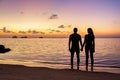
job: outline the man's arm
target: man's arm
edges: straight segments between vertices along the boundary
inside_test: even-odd
[[[70,48],[71,44],[71,36],[69,36],[69,44],[68,42],[69,52],[71,50],[71,46]]]
[[[82,40],[80,35],[80,44],[82,48]]]

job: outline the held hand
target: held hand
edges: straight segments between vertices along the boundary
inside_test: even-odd
[[[81,51],[83,51],[83,48],[81,48]]]
[[[69,50],[70,51],[71,51],[70,47]]]

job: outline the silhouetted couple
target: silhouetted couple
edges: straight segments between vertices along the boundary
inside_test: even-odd
[[[70,35],[69,40],[69,50],[71,53],[71,69],[73,69],[73,66],[74,54],[76,51],[77,59],[77,69],[79,70],[80,59],[79,54],[80,56],[80,44],[81,46],[81,51],[83,51],[83,47],[85,46],[86,61],[86,69],[88,72],[88,62],[89,56],[90,54],[91,62],[91,71],[93,71],[94,59],[93,54],[95,51],[95,40],[94,42],[95,39],[94,34],[91,28],[88,28],[87,32],[88,30],[88,34],[85,35],[84,43],[82,45],[82,40],[80,35],[78,34],[77,33],[78,29],[77,31],[77,28],[74,28],[73,32],[74,30],[74,33]]]

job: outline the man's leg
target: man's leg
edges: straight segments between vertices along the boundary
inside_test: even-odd
[[[81,52],[76,52],[77,58],[77,70],[79,70],[80,59],[79,54]]]
[[[71,51],[71,69],[73,69],[73,63],[74,55],[74,51]]]

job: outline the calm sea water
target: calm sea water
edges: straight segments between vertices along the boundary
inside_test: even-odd
[[[18,38],[0,38],[0,44],[4,44],[6,48],[7,47],[12,49],[13,50],[9,52],[4,54],[0,54],[0,64],[17,64],[31,66],[52,67],[53,68],[69,68],[70,66],[70,54],[68,50],[68,38],[41,38],[43,39],[37,38],[24,38],[26,39]],[[96,51],[94,54],[95,62],[95,66],[96,68],[99,67],[105,68],[109,70],[109,68],[114,68],[114,70],[117,69],[116,71],[119,73],[120,73],[120,38],[96,38],[96,42],[95,40],[96,46]],[[80,53],[80,65],[83,70],[86,70],[81,66],[85,66],[85,55],[84,51]],[[76,66],[76,55],[74,59],[75,64]]]

